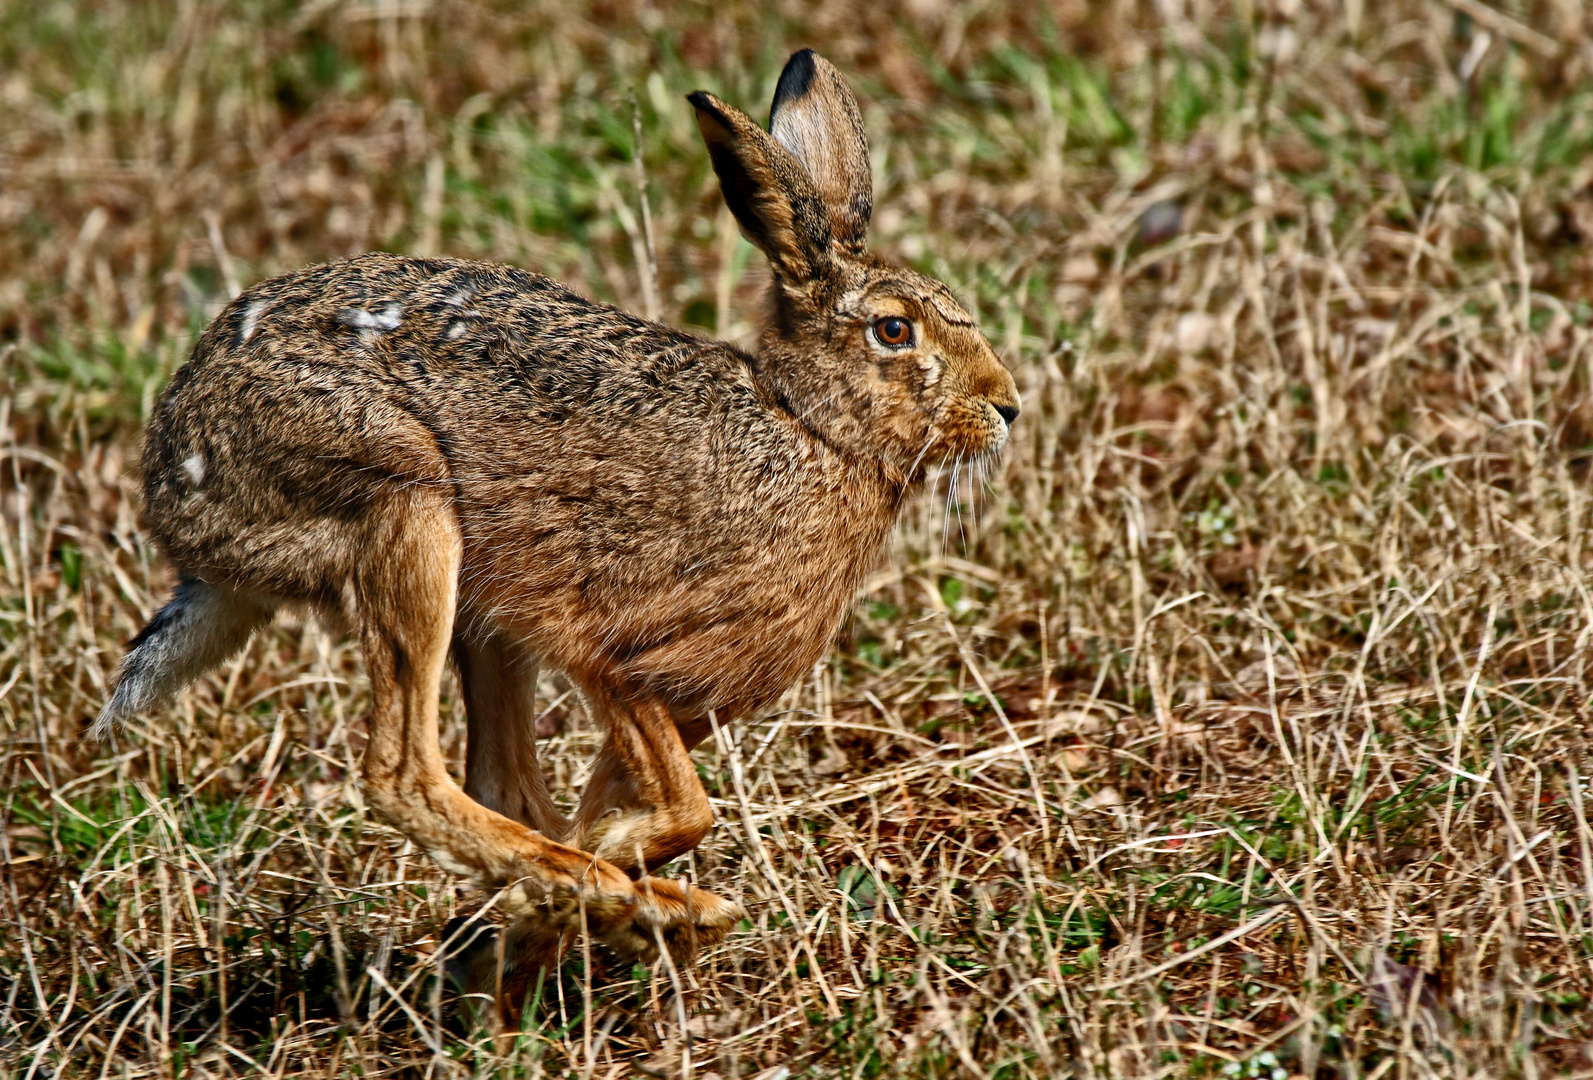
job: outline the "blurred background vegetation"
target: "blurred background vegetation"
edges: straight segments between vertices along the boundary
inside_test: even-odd
[[[1562,0],[1493,11],[1478,4],[1308,5],[1296,0],[1256,3],[958,3],[930,0],[882,4],[481,4],[376,0],[370,3],[10,3],[0,9],[0,336],[44,372],[129,410],[230,292],[284,269],[377,248],[514,262],[571,281],[592,296],[640,307],[634,162],[640,133],[667,320],[745,335],[750,306],[744,288],[719,312],[718,267],[728,256],[741,283],[748,249],[723,242],[713,181],[682,95],[703,86],[764,116],[780,64],[796,45],[815,44],[847,72],[864,103],[879,186],[876,242],[914,266],[951,277],[990,324],[1053,346],[1091,316],[1095,290],[1058,290],[1072,254],[1078,283],[1091,285],[1135,239],[1103,228],[1102,212],[1154,192],[1184,211],[1168,235],[1242,217],[1264,196],[1269,216],[1302,221],[1325,206],[1337,223],[1371,211],[1367,225],[1407,227],[1458,174],[1485,179],[1519,201],[1537,284],[1574,304],[1590,299],[1580,239],[1593,222],[1593,120],[1580,3]],[[1013,264],[1010,241],[1020,235],[1031,265]]]

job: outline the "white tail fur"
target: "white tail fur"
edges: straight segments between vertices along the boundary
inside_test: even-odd
[[[189,683],[238,651],[247,641],[252,631],[270,618],[276,606],[259,595],[201,581],[196,578],[184,578],[172,598],[131,642],[113,693],[90,730],[91,738],[103,738],[130,716],[159,704]]]

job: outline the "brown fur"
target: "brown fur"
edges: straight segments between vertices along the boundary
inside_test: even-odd
[[[713,818],[689,756],[713,714],[723,722],[754,712],[797,680],[826,649],[864,573],[879,557],[907,493],[930,463],[999,451],[1018,403],[1012,379],[944,285],[866,254],[862,245],[871,203],[867,150],[856,105],[834,68],[807,51],[792,58],[776,97],[774,135],[705,92],[691,97],[729,206],[776,270],[767,325],[756,355],[647,322],[516,268],[375,254],[288,274],[248,289],[215,320],[164,393],[149,429],[144,458],[147,527],[183,574],[191,597],[246,596],[248,611],[202,639],[201,659],[236,645],[273,605],[291,599],[349,610],[361,634],[374,696],[364,774],[371,807],[450,869],[490,887],[512,885],[515,909],[535,923],[540,949],[584,908],[596,934],[623,951],[648,955],[658,932],[682,950],[727,931],[740,909],[714,895],[643,875],[698,844]],[[566,672],[609,733],[573,824],[556,810],[535,758],[532,689],[538,664]],[[464,683],[470,739],[464,791],[448,776],[437,744],[437,686],[451,651]],[[135,648],[118,689],[102,721],[141,706],[162,684]],[[182,593],[140,638],[178,648],[186,632]],[[875,321],[892,316],[912,320],[912,345],[892,350],[876,337]]]

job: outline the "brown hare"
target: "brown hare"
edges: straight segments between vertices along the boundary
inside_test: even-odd
[[[755,353],[645,321],[518,268],[376,254],[290,273],[248,289],[211,324],[161,397],[143,452],[147,528],[182,576],[173,598],[134,639],[96,732],[153,706],[234,653],[287,602],[337,612],[359,631],[374,696],[363,768],[368,805],[450,871],[507,892],[508,909],[526,926],[566,934],[582,911],[594,935],[626,955],[652,956],[659,941],[680,954],[723,935],[742,913],[733,902],[647,873],[697,846],[714,819],[689,753],[719,723],[751,714],[791,686],[825,652],[864,574],[880,557],[902,505],[931,462],[996,454],[1019,410],[1014,382],[972,320],[941,283],[878,259],[864,248],[872,197],[867,145],[856,100],[830,63],[804,49],[787,62],[772,103],[770,131],[704,91],[689,96],[730,210],[773,267],[767,321]],[[534,750],[534,685],[541,665],[566,673],[607,735],[572,821],[553,802]],[[438,743],[438,685],[451,655],[461,678],[469,738],[463,791],[449,775]]]

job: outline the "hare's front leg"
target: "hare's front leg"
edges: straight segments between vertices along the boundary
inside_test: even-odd
[[[654,701],[622,702],[588,695],[608,733],[577,813],[572,843],[636,874],[656,868],[695,848],[713,826],[712,810],[680,730],[664,704]]]
[[[571,843],[639,876],[695,848],[712,827],[713,812],[689,754],[690,748],[666,706],[657,701],[623,702],[607,700],[593,694],[590,699],[607,727],[607,737],[578,810]],[[659,902],[684,905],[690,913],[697,945],[720,940],[744,913],[739,905],[700,889],[687,890],[674,880],[640,877],[637,890]]]
[[[461,544],[452,508],[443,494],[429,489],[412,489],[370,516],[384,525],[354,577],[362,640],[374,697],[364,767],[367,801],[377,813],[429,853],[445,869],[470,877],[485,887],[512,885],[509,910],[561,925],[572,923],[583,905],[597,935],[625,953],[646,955],[653,947],[655,927],[672,930],[685,916],[672,905],[644,897],[621,869],[577,849],[560,844],[470,799],[447,774],[438,739],[438,692],[452,634]]]

